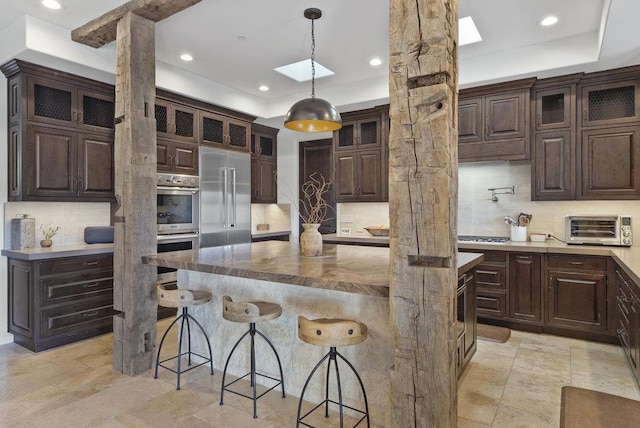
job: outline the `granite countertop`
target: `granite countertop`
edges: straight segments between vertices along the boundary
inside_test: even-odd
[[[322,257],[305,257],[300,254],[299,244],[280,241],[266,241],[253,243],[163,253],[143,257],[143,262],[159,266],[254,279],[383,297],[389,297],[389,249],[385,248],[324,244]],[[483,255],[470,253],[460,253],[458,263],[459,274],[474,267],[482,261]]]
[[[79,256],[114,253],[114,244],[110,243],[102,244],[85,244],[62,246],[54,246],[46,248],[42,248],[38,247],[34,248],[16,249],[5,249],[1,250],[0,254],[9,258],[14,259],[27,261]]]
[[[263,230],[265,231],[252,230],[251,233],[252,238],[269,237],[281,236],[286,235],[288,235],[292,232],[289,230]]]
[[[640,247],[621,247],[586,245],[570,245],[563,242],[552,240],[548,240],[544,242],[519,241],[510,241],[502,243],[458,241],[458,247],[460,251],[469,250],[481,251],[483,250],[542,253],[553,254],[568,254],[602,256],[612,257],[635,282],[640,284]],[[325,242],[343,243],[347,244],[389,245],[389,238],[368,236],[348,237],[332,235],[322,235]]]

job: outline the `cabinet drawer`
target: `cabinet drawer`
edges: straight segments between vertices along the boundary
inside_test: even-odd
[[[506,294],[503,293],[485,290],[478,290],[476,298],[477,316],[506,317]]]
[[[46,306],[90,298],[107,297],[112,294],[113,286],[113,272],[110,270],[106,272],[94,272],[87,274],[79,274],[61,276],[40,280],[40,291],[41,293],[40,306]]]
[[[101,323],[105,319],[110,318],[118,312],[113,309],[113,298],[107,298],[44,310],[40,314],[40,337],[46,337],[73,332],[80,329],[89,328]]]
[[[506,266],[507,260],[507,252],[503,251],[487,251],[475,250],[471,251],[466,249],[461,251],[478,253],[482,253],[484,255],[484,259],[482,263],[495,264],[505,264]]]
[[[607,262],[605,257],[590,257],[574,255],[548,255],[548,267],[553,268],[559,268],[572,269],[587,270],[606,271]]]
[[[85,271],[89,269],[98,269],[113,268],[113,257],[110,253],[106,255],[102,255],[62,258],[40,262],[40,275],[42,276],[73,272],[78,271]]]
[[[485,289],[489,289],[506,290],[506,266],[500,266],[488,265],[483,262],[476,267],[476,283],[478,288]]]

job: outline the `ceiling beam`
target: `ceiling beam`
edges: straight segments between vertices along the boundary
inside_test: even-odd
[[[97,48],[116,40],[117,26],[119,20],[128,13],[130,12],[154,22],[158,22],[175,14],[201,1],[202,0],[132,0],[77,28],[72,31],[71,36],[72,40],[92,47]]]

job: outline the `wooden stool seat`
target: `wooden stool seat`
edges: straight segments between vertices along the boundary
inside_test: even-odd
[[[223,296],[223,318],[229,321],[241,323],[253,323],[271,320],[279,317],[282,313],[282,307],[274,303],[258,301],[239,301],[235,302],[228,296]]]
[[[302,316],[298,316],[298,337],[303,341],[310,344],[318,346],[336,347],[353,345],[364,341],[367,337],[367,328],[366,324],[356,321],[341,319],[320,319],[310,320]]]
[[[168,288],[172,286],[168,284],[161,284],[157,286],[157,298],[159,306],[174,308],[188,307],[203,304],[208,302],[212,299],[212,295],[210,292],[201,290],[193,290],[174,288]]]

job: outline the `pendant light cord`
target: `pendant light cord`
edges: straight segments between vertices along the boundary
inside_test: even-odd
[[[312,23],[311,34],[312,37],[311,42],[311,60],[312,82],[312,88],[311,97],[315,99],[315,29],[314,22],[315,24],[315,19],[311,19]]]

